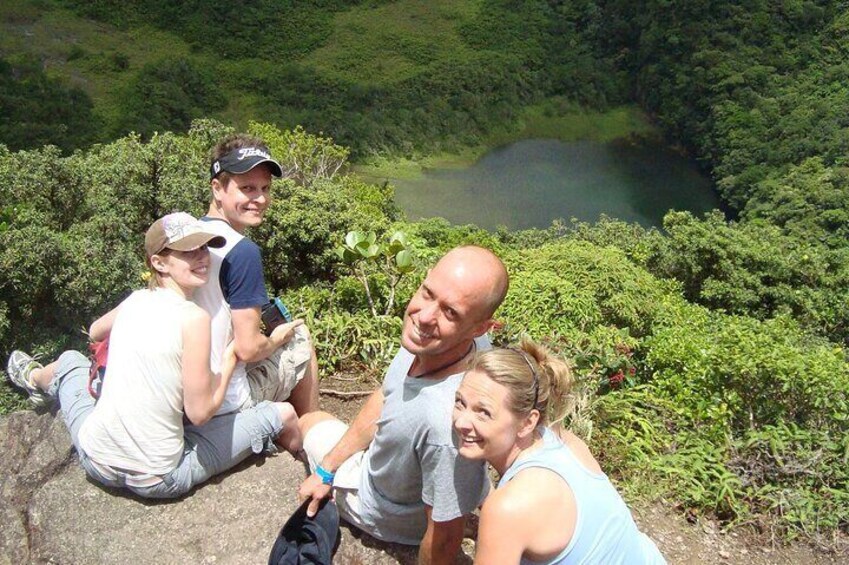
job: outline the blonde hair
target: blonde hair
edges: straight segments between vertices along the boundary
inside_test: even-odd
[[[473,360],[469,371],[476,370],[482,372],[495,382],[508,388],[508,407],[518,417],[527,416],[534,408],[540,412],[540,425],[560,424],[568,412],[571,401],[570,393],[573,381],[571,369],[566,361],[552,355],[547,348],[524,337],[518,347],[501,348],[478,353]]]

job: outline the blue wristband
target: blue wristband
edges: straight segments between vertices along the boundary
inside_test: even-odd
[[[326,485],[332,485],[335,475],[335,473],[328,471],[321,467],[321,465],[317,465],[315,471],[318,476],[322,479],[322,483]]]

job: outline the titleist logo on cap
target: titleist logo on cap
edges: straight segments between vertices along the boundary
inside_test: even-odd
[[[242,147],[233,149],[213,162],[210,167],[210,174],[213,179],[220,173],[225,172],[236,174],[242,174],[246,173],[261,163],[267,163],[272,175],[280,178],[283,174],[282,167],[272,158],[268,149],[263,147],[252,146],[250,147]]]
[[[242,160],[249,157],[256,157],[258,156],[267,159],[271,159],[270,154],[258,148],[239,148],[238,151],[237,159]]]

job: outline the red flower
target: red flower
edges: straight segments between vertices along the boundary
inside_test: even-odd
[[[608,376],[609,383],[612,388],[616,388],[621,385],[624,380],[624,373],[620,370]]]

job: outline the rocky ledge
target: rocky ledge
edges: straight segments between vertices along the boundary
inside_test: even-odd
[[[28,409],[0,418],[0,441],[3,456],[0,466],[0,519],[3,525],[0,537],[0,563],[124,564],[129,563],[265,563],[280,527],[297,507],[297,488],[305,475],[304,466],[287,454],[251,458],[233,470],[212,480],[179,500],[164,502],[143,500],[89,481],[77,462],[69,436],[61,419],[50,413],[39,414]],[[344,527],[334,562],[357,564],[409,563],[415,561],[415,548],[386,544]]]

